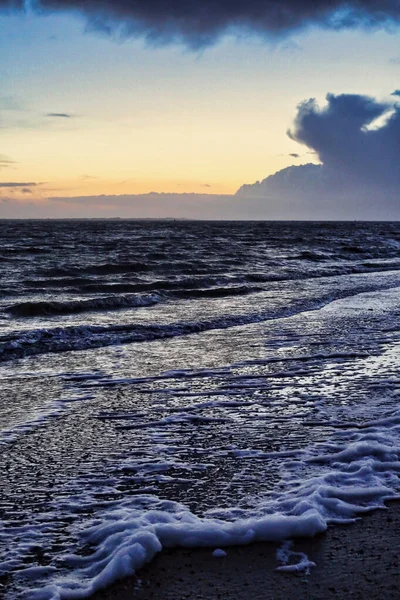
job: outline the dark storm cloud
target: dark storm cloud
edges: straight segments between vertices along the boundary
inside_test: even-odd
[[[315,153],[322,163],[288,167],[255,184],[242,186],[237,195],[255,204],[282,216],[289,211],[296,218],[400,218],[400,170],[398,166],[400,151],[400,104],[380,102],[373,98],[359,95],[338,95],[328,94],[326,106],[320,108],[314,98],[300,104],[293,126],[288,133],[291,139],[306,146]]]
[[[398,164],[400,153],[400,106],[381,102],[369,97],[357,95],[338,95],[328,94],[326,107],[320,109],[314,98],[300,104],[293,128],[288,133],[291,138],[316,152],[326,171],[343,182],[365,185],[369,184],[400,187],[400,171]],[[383,125],[375,127],[373,123],[386,118]]]
[[[22,9],[24,5],[24,2],[19,0],[0,0],[0,9],[8,9],[6,10],[13,9]]]
[[[66,113],[60,113],[52,112],[46,114],[46,117],[53,118],[57,118],[68,119],[73,117],[73,115]]]
[[[96,29],[108,34],[118,33],[121,37],[143,35],[149,40],[155,43],[182,41],[191,47],[200,47],[211,43],[223,33],[232,31],[253,32],[266,35],[287,33],[311,25],[318,25],[332,29],[341,29],[361,27],[391,26],[400,22],[400,0],[238,0],[112,0],[43,0],[34,4],[38,11],[55,11],[60,10],[83,14],[88,20],[90,29]],[[11,9],[21,8],[23,3],[18,0],[0,0],[0,6]]]

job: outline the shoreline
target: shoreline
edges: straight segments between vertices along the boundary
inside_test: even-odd
[[[280,565],[275,554],[282,544],[270,543],[255,543],[248,546],[234,546],[225,548],[227,555],[219,558],[211,556],[214,548],[185,549],[181,548],[164,550],[134,576],[117,581],[111,586],[92,595],[92,600],[239,600],[246,597],[250,600],[335,599],[372,600],[400,599],[400,501],[389,501],[386,509],[379,509],[364,515],[354,523],[346,525],[333,525],[324,533],[311,538],[294,540],[292,551],[305,553],[316,565],[308,572],[280,572],[275,569]]]

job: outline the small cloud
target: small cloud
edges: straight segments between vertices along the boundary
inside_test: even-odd
[[[0,154],[0,169],[5,168],[9,168],[14,164],[16,164],[16,161],[13,160],[8,157],[8,156]]]
[[[3,188],[25,188],[32,187],[40,185],[40,184],[33,182],[0,182],[0,189]]]
[[[209,188],[213,187],[209,184],[206,183],[201,185],[203,185],[203,187]]]
[[[99,177],[86,174],[84,174],[81,176],[82,180],[86,181],[95,180],[99,179]]]
[[[68,113],[60,113],[52,112],[46,114],[46,117],[53,118],[59,118],[66,119],[73,118],[73,115]]]
[[[297,153],[290,153],[289,156],[298,159],[296,158],[300,158],[300,155]]]
[[[396,90],[390,95],[400,97],[400,89]]]
[[[25,188],[25,186],[21,191],[23,192],[21,193],[28,194],[32,194],[32,192],[29,188]]]
[[[400,56],[396,57],[393,57],[389,60],[389,64],[396,65],[400,65]]]

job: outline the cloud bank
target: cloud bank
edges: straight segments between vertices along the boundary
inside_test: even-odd
[[[111,35],[116,34],[121,37],[142,36],[156,44],[178,41],[195,48],[209,45],[224,33],[253,33],[270,36],[288,33],[306,27],[316,25],[331,29],[365,28],[385,26],[390,27],[400,23],[400,0],[211,0],[112,0],[43,0],[28,4],[43,12],[66,11],[84,15],[88,21],[90,29],[96,29]],[[23,9],[24,4],[23,0],[0,0],[0,7],[10,10]]]
[[[8,197],[1,197],[0,189],[0,218],[113,218],[117,217],[126,218],[176,218],[199,219],[221,219],[232,218],[231,204],[236,200],[232,195],[223,195],[184,193],[162,193],[86,196],[72,197],[52,197],[47,199],[24,201],[20,199]]]

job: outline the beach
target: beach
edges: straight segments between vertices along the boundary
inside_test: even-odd
[[[119,221],[9,223],[0,231],[6,251],[3,264],[4,289],[0,302],[0,467],[3,481],[0,492],[0,582],[5,600],[73,600],[103,593],[110,597],[167,598],[320,597],[367,597],[373,584],[375,597],[395,597],[398,505],[383,511],[384,504],[400,496],[399,327],[400,279],[399,224],[359,223],[136,222]]]
[[[117,582],[111,587],[94,595],[92,600],[214,600],[218,599],[237,600],[244,598],[255,600],[281,600],[290,599],[303,600],[344,599],[365,600],[398,599],[400,594],[400,551],[398,542],[400,534],[400,503],[390,502],[387,510],[377,510],[353,524],[329,527],[327,532],[310,539],[295,540],[292,550],[305,553],[315,564],[307,574],[303,571],[286,573],[275,570],[280,564],[275,556],[280,544],[258,544],[225,548],[227,555],[220,558],[212,557],[212,549],[178,549],[164,551],[134,577]]]

